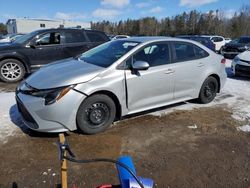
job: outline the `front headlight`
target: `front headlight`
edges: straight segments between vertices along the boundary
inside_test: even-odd
[[[75,85],[71,85],[71,86],[56,88],[52,89],[38,90],[33,90],[29,92],[29,94],[36,97],[40,97],[45,99],[45,105],[49,105],[55,103],[57,101],[58,101],[70,91]]]

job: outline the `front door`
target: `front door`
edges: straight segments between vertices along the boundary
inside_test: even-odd
[[[134,71],[130,69],[125,71],[126,80],[127,88],[127,105],[130,112],[128,113],[133,113],[144,110],[155,108],[161,106],[165,104],[173,99],[173,87],[174,85],[173,80],[174,72],[170,63],[170,49],[168,43],[155,43],[145,47],[135,54],[128,60],[127,64],[130,65],[138,61],[143,61],[148,62],[150,66],[148,70]]]
[[[66,58],[65,54],[63,50],[63,46],[61,43],[61,37],[60,33],[56,32],[50,32],[39,36],[39,38],[35,40],[35,45],[32,49],[32,47],[29,49],[31,53],[30,54],[29,59],[30,57],[31,66],[32,68],[36,68],[41,66],[52,62],[58,60]]]

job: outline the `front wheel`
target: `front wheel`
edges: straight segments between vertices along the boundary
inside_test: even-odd
[[[200,103],[206,104],[212,102],[215,97],[217,93],[218,89],[218,80],[217,82],[216,78],[212,77],[208,77],[204,82],[201,88],[198,100],[199,100]]]
[[[0,79],[5,82],[11,83],[20,81],[24,76],[25,74],[25,68],[23,64],[19,61],[15,59],[6,59],[0,62]]]
[[[78,110],[76,119],[77,121],[78,128],[83,132],[87,134],[95,134],[103,131],[109,127],[111,125],[115,118],[116,111],[116,107],[114,102],[109,96],[101,94],[97,94],[87,98],[87,99],[83,101]]]

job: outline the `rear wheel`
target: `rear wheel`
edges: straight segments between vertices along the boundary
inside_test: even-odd
[[[115,118],[116,111],[116,107],[114,102],[111,98],[106,95],[101,94],[97,94],[97,95],[90,96],[90,97],[83,101],[78,110],[76,119],[77,121],[78,128],[83,132],[87,134],[95,134],[103,131],[109,127],[111,125]]]
[[[23,64],[19,61],[15,59],[6,59],[0,62],[0,79],[5,82],[11,83],[19,81],[24,77],[25,73],[25,68]]]
[[[218,89],[218,80],[217,82],[216,78],[212,77],[208,77],[204,82],[201,88],[198,100],[199,100],[199,102],[204,104],[209,103],[214,99],[217,93]]]

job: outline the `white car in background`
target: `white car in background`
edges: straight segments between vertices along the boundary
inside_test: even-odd
[[[225,42],[228,43],[232,41],[232,39],[230,38],[225,38]]]
[[[0,43],[12,42],[13,41],[22,36],[24,35],[22,34],[8,34],[10,35],[6,35],[2,37],[4,38],[0,39]]]
[[[248,50],[246,51],[242,53],[241,53],[234,58],[232,62],[232,71],[235,76],[250,76],[250,51]]]
[[[127,35],[117,35],[113,37],[112,40],[124,39],[129,38],[131,37]]]
[[[229,40],[225,40],[225,38],[221,36],[215,36],[217,35],[213,36],[209,36],[211,41],[215,44],[215,50],[218,52],[220,52],[222,48],[228,41]]]

